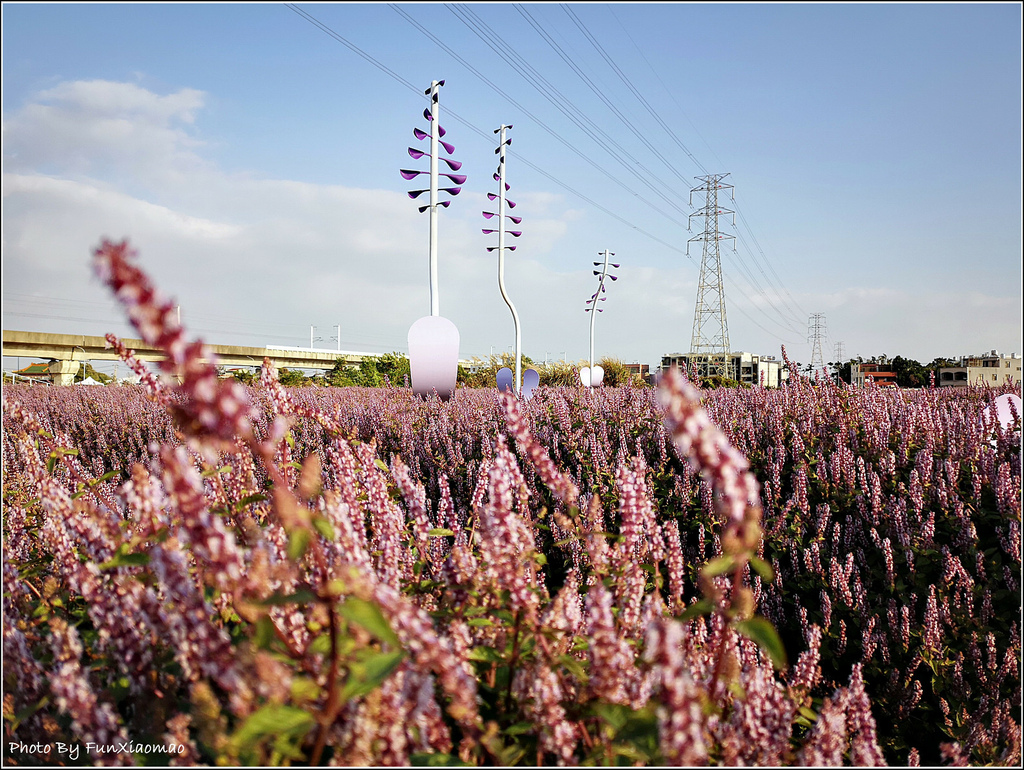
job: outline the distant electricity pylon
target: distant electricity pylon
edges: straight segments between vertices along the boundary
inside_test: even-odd
[[[690,215],[690,222],[694,216],[704,217],[704,231],[687,241],[687,254],[689,254],[689,244],[695,241],[703,242],[700,277],[696,301],[690,350],[691,354],[691,366],[695,366],[699,374],[704,376],[715,374],[726,376],[730,348],[719,244],[722,239],[733,238],[735,250],[735,236],[722,234],[719,230],[718,217],[723,214],[732,214],[735,222],[735,212],[721,207],[719,203],[719,190],[733,190],[733,185],[721,183],[728,174],[712,174],[695,178],[704,183],[690,190],[690,200],[692,204],[693,193],[704,193],[704,205]]]
[[[813,313],[809,319],[809,325],[808,340],[811,344],[811,356],[810,367],[811,371],[824,370],[825,366],[822,349],[822,340],[826,332],[826,322],[824,313]]]
[[[834,350],[834,355],[837,363],[843,363],[845,356],[845,349],[844,344],[841,340],[835,343]]]

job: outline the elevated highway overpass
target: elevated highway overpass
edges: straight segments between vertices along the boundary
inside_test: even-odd
[[[50,361],[51,378],[54,384],[69,384],[83,361],[109,361],[120,360],[115,351],[108,347],[104,337],[3,330],[2,337],[2,356],[36,358]],[[216,365],[228,367],[259,367],[267,357],[279,368],[330,370],[339,358],[344,358],[347,365],[358,365],[364,358],[375,354],[294,347],[259,347],[210,344],[206,346],[216,357]],[[166,357],[162,350],[153,347],[139,339],[121,338],[126,347],[133,350],[138,359],[149,362],[160,361]]]

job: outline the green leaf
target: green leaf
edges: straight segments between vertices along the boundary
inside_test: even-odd
[[[740,621],[734,624],[736,630],[757,643],[770,657],[776,669],[781,670],[787,667],[787,658],[785,649],[775,627],[766,619],[758,615],[748,620]]]
[[[774,582],[774,571],[771,565],[767,562],[757,557],[751,556],[749,560],[751,566],[755,571],[765,581],[769,583]]]
[[[513,736],[531,732],[536,728],[535,724],[531,721],[523,721],[514,724],[503,730],[503,734],[507,736]]]
[[[316,723],[314,717],[305,711],[294,707],[283,705],[266,705],[251,715],[231,738],[240,755],[250,763],[255,759],[254,752],[258,745],[267,738],[275,738],[274,747],[284,755],[296,759],[304,758],[296,747]]]
[[[131,566],[143,566],[149,563],[151,557],[146,553],[124,553],[125,544],[120,544],[112,559],[98,566],[101,571]]]
[[[367,694],[375,689],[391,674],[404,658],[405,654],[402,650],[383,652],[374,652],[363,659],[349,663],[349,676],[341,693],[341,699],[344,701]]]
[[[401,642],[377,604],[355,597],[350,597],[337,607],[339,615],[350,621],[357,624],[380,640],[397,648],[401,647]]]
[[[307,677],[295,676],[292,680],[290,689],[292,698],[297,701],[312,701],[319,697],[321,690],[320,686],[313,680]]]
[[[504,659],[502,655],[496,648],[484,645],[472,648],[467,655],[467,659],[482,662],[499,662]]]
[[[293,530],[289,535],[289,539],[287,553],[289,559],[293,561],[297,561],[301,559],[305,553],[311,540],[311,536],[310,531],[300,527]]]
[[[488,618],[472,618],[467,621],[467,625],[473,627],[478,627],[485,626],[489,627],[494,625],[493,621]]]
[[[585,683],[589,681],[589,676],[587,671],[580,660],[570,655],[562,655],[557,658],[555,662],[559,664],[581,683]]]
[[[453,536],[456,534],[451,529],[443,528],[433,528],[427,532],[429,537],[436,537]]]
[[[260,604],[271,606],[291,604],[304,604],[316,601],[318,598],[314,592],[308,589],[300,589],[300,590],[290,594],[275,593],[258,602]]]
[[[725,554],[709,561],[701,568],[701,572],[708,577],[713,577],[724,574],[733,568],[734,564],[734,557],[729,554]]]
[[[686,608],[687,609],[676,618],[681,621],[687,621],[697,617],[703,616],[712,612],[715,608],[714,603],[709,599],[705,598],[698,601]]]
[[[333,526],[326,518],[319,516],[314,516],[312,520],[313,527],[326,539],[333,542],[335,538],[335,532]]]
[[[264,615],[258,619],[255,628],[254,641],[257,647],[263,649],[267,649],[276,637],[273,621],[269,616]]]
[[[617,731],[625,725],[633,711],[626,706],[619,704],[601,702],[597,702],[593,706],[594,713]]]
[[[449,754],[435,753],[415,753],[410,756],[410,766],[425,766],[429,767],[438,766],[472,766]]]
[[[260,494],[254,494],[248,495],[242,498],[235,503],[236,508],[241,508],[251,504],[264,501],[268,499],[266,495]]]

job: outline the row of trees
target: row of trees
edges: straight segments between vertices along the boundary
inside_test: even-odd
[[[933,373],[937,383],[939,376],[939,370],[944,367],[958,366],[958,360],[946,358],[936,358],[927,364],[923,364],[913,359],[903,357],[898,355],[892,358],[883,354],[867,358],[859,357],[853,358],[846,362],[832,362],[828,364],[845,383],[852,383],[852,363],[862,364],[866,363],[886,365],[888,369],[896,374],[896,382],[899,387],[913,388],[928,387]]]
[[[330,371],[310,377],[299,370],[281,369],[278,378],[284,386],[382,387],[388,384],[399,387],[406,386],[411,380],[409,358],[402,353],[393,352],[377,356],[365,357],[358,366],[350,366],[340,357]],[[514,357],[507,352],[482,359],[473,359],[468,366],[459,365],[457,383],[471,388],[494,387],[498,370],[504,367],[515,369]],[[575,363],[565,362],[537,363],[525,354],[522,358],[522,369],[535,368],[540,375],[540,385],[573,386],[579,384],[579,369],[590,364],[584,361]],[[606,357],[598,361],[605,371],[604,384],[611,387],[628,385],[641,386],[646,384],[638,374],[629,370],[623,362],[617,359]],[[259,375],[249,371],[237,370],[230,374],[245,384],[255,384]]]

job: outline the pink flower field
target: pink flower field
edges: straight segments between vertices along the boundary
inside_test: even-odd
[[[7,764],[308,765],[1019,765],[1021,761],[1021,425],[1005,431],[983,413],[996,396],[1021,389],[864,389],[799,379],[782,388],[696,390],[681,372],[669,372],[658,389],[540,387],[527,402],[493,389],[458,389],[449,401],[419,398],[404,388],[283,388],[268,361],[258,387],[222,380],[123,244],[102,244],[94,263],[143,338],[168,352],[160,374],[137,386],[3,389],[4,759]]]

